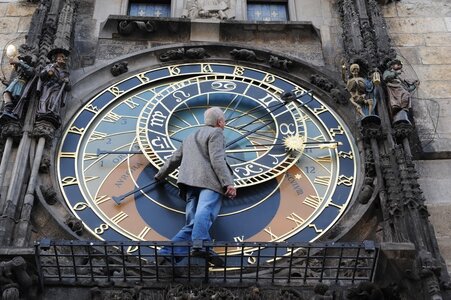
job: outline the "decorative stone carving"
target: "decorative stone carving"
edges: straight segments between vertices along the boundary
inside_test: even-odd
[[[39,74],[39,78],[37,90],[40,95],[37,113],[37,120],[45,120],[53,124],[57,128],[59,127],[61,122],[60,111],[61,107],[65,106],[66,97],[68,97],[67,92],[71,90],[71,85],[69,79],[70,74],[66,64],[67,56],[69,55],[69,51],[61,48],[56,48],[48,53],[48,57],[52,59],[54,62],[47,65]]]
[[[234,19],[235,16],[233,7],[235,0],[186,0],[184,9],[182,13],[182,17],[186,18],[195,19]]]
[[[34,136],[38,138],[43,137],[49,142],[53,140],[56,127],[54,123],[46,120],[38,120],[40,121],[36,121],[35,126],[32,133],[33,135]]]
[[[40,165],[39,170],[40,173],[49,173],[50,166],[51,164],[51,160],[47,154],[43,154]]]
[[[127,300],[131,300],[138,299],[139,290],[137,289],[108,290],[101,290],[101,289],[97,287],[90,289],[91,293],[91,299],[94,300],[115,299]]]
[[[426,288],[426,291],[429,296],[431,300],[441,300],[443,299],[441,295],[439,281],[441,269],[440,264],[432,257],[431,253],[427,251],[422,249],[420,251],[418,256],[419,276]]]
[[[384,299],[384,295],[381,290],[380,287],[373,283],[369,282],[362,282],[356,287],[352,287],[348,289],[347,299],[354,300],[377,300]]]
[[[184,48],[179,48],[177,49],[169,50],[159,55],[159,57],[160,61],[164,62],[168,61],[177,60],[183,59],[185,53]]]
[[[263,61],[263,59],[262,58],[258,58],[254,51],[246,49],[233,49],[230,53],[235,60],[249,61],[253,62],[258,61]]]
[[[366,60],[370,69],[380,68],[382,70],[386,68],[380,64],[387,58],[393,58],[396,54],[392,47],[385,22],[379,6],[375,0],[339,0],[338,5],[342,22],[344,47],[346,59],[349,62],[357,58]]]
[[[33,86],[36,80],[35,75],[33,56],[24,54],[25,53],[20,54],[14,46],[10,45],[7,50],[7,55],[9,58],[9,63],[13,68],[13,74],[11,79],[8,83],[5,78],[1,82],[7,86],[3,94],[3,110],[0,116],[0,122],[4,122],[9,119],[17,120],[21,117],[24,104],[29,97]]]
[[[204,48],[192,48],[185,51],[185,56],[190,59],[201,59],[210,57],[210,55],[208,54]]]
[[[73,29],[74,21],[74,17],[76,6],[76,0],[65,0],[65,3],[59,14],[56,35],[55,33],[55,38],[53,44],[53,48],[66,49],[70,49],[71,43],[71,37]]]
[[[419,80],[411,81],[407,81],[401,77],[402,71],[402,62],[397,59],[390,61],[387,65],[387,70],[384,71],[383,76],[383,80],[385,81],[387,89],[391,115],[393,119],[393,124],[400,123],[410,123],[408,115],[408,112],[411,107],[411,93],[417,88],[419,84]]]
[[[271,55],[269,59],[268,64],[272,67],[284,70],[284,71],[288,71],[289,66],[292,64],[292,61],[291,61],[287,59],[282,59],[278,57]]]
[[[84,227],[84,226],[82,221],[75,217],[69,217],[65,222],[68,227],[74,232],[78,235],[82,235]]]
[[[124,62],[119,62],[114,64],[111,68],[110,71],[113,76],[115,76],[115,77],[125,73],[128,72],[128,62],[126,61],[122,61]]]
[[[362,77],[359,64],[354,63],[350,66],[350,70],[351,76],[346,83],[346,87],[351,96],[349,100],[354,107],[359,117],[362,118],[369,115],[374,115],[375,109],[377,103],[377,99],[374,95],[374,85],[372,81],[366,78]]]
[[[310,77],[310,82],[316,86],[329,93],[335,102],[340,104],[344,104],[348,103],[348,100],[344,92],[339,89],[341,88],[339,88],[327,78],[323,76],[316,74],[315,74]]]
[[[57,203],[58,201],[57,194],[53,188],[51,187],[46,187],[40,186],[41,191],[45,200],[49,205],[53,205]]]
[[[2,138],[12,137],[15,138],[20,138],[22,135],[22,127],[20,123],[18,121],[14,120],[9,120],[5,123],[1,124],[1,134]]]
[[[191,48],[186,50],[183,48],[176,48],[178,49],[173,49],[165,52],[159,55],[159,57],[160,61],[167,62],[165,61],[179,60],[187,58],[192,59],[202,59],[210,57],[210,56],[206,51],[204,48]]]
[[[140,31],[147,34],[150,33],[154,32],[156,30],[156,26],[155,22],[151,21],[137,21],[123,20],[118,23],[118,32],[119,34],[124,36],[128,36],[137,31]]]
[[[2,291],[2,299],[4,300],[17,299],[21,298],[28,299],[36,299],[36,295],[34,289],[32,289],[33,281],[31,277],[27,272],[27,263],[22,257],[18,256],[8,261],[0,262],[0,287]]]
[[[333,300],[334,298],[334,293],[330,291],[329,290],[329,286],[326,284],[322,283],[318,283],[314,288],[315,297],[314,295],[310,300]]]
[[[373,184],[373,178],[369,177],[365,177],[364,184],[359,194],[358,199],[359,203],[363,204],[367,204],[369,201],[374,191]]]
[[[393,125],[394,133],[395,137],[399,139],[408,138],[411,134],[413,131],[413,126],[409,123],[402,122],[398,122]]]

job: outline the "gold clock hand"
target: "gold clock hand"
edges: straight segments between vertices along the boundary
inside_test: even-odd
[[[120,205],[123,200],[123,199],[127,198],[127,197],[145,189],[147,189],[163,181],[156,181],[155,179],[155,181],[151,183],[140,188],[134,190],[125,194],[119,196],[115,196],[111,197],[116,203],[116,205]]]

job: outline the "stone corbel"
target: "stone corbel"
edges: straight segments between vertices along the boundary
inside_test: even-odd
[[[137,30],[146,33],[151,33],[155,31],[156,29],[156,25],[154,22],[150,21],[141,21],[127,20],[123,20],[118,23],[118,32],[120,35],[127,36],[131,35],[131,34]]]

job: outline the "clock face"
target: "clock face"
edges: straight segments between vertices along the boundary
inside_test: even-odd
[[[59,148],[58,163],[58,181],[68,206],[93,234],[104,240],[143,240],[158,241],[169,240],[184,224],[184,201],[179,199],[176,185],[177,171],[163,184],[147,187],[160,167],[185,138],[203,125],[203,114],[207,107],[217,106],[223,109],[226,119],[224,133],[226,140],[226,157],[233,170],[235,183],[238,188],[237,197],[233,200],[225,199],[219,216],[212,228],[212,237],[220,241],[254,241],[258,242],[281,241],[313,241],[326,232],[341,216],[349,203],[355,189],[358,160],[356,148],[345,124],[324,102],[308,93],[303,87],[273,74],[244,66],[219,63],[190,63],[149,70],[126,79],[106,89],[89,101],[75,116],[67,127]],[[281,96],[284,91],[293,91],[299,98],[295,101],[282,101]],[[137,249],[127,249],[131,254]],[[131,194],[119,200],[124,194]]]

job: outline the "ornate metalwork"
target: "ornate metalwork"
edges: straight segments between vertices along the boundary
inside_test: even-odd
[[[196,257],[188,254],[174,258],[158,255],[157,247],[195,247],[191,242],[131,242],[75,241],[59,241],[41,240],[36,246],[36,258],[39,263],[41,276],[44,283],[70,284],[75,281],[81,284],[93,281],[104,283],[118,281],[125,282],[148,281],[171,281],[176,277],[180,280],[189,282],[201,279],[205,282],[275,282],[298,286],[320,282],[353,283],[372,280],[378,253],[378,246],[368,241],[361,243],[336,243],[328,244],[314,243],[248,243],[204,242],[202,246],[208,248],[219,247],[226,249],[221,256],[225,263],[224,267],[211,267],[209,257]],[[281,255],[282,249],[291,248],[290,255]],[[229,255],[235,251],[242,255]],[[257,249],[251,254],[248,249]]]

